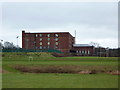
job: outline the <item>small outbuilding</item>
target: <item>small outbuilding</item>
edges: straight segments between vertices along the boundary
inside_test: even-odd
[[[73,44],[73,47],[77,54],[77,55],[82,56],[93,56],[94,52],[94,46],[88,45],[90,44]]]

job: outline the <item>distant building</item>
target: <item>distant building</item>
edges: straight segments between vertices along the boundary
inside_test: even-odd
[[[109,49],[102,47],[95,47],[88,44],[75,44],[75,37],[74,37],[68,32],[47,32],[33,33],[22,31],[22,48],[24,49],[31,50],[29,49],[36,50],[48,50],[52,49],[54,50],[58,50],[65,53],[73,53],[74,55],[83,56],[101,56],[99,57],[107,56],[105,57],[112,56],[118,56],[117,54],[118,50],[116,48],[115,50]]]
[[[74,42],[75,44],[75,37],[74,37],[68,32],[47,32],[35,33],[31,33],[23,31],[22,32],[22,48],[25,49],[35,49],[39,50],[48,49],[54,49],[59,50],[63,52],[69,52],[73,47]]]
[[[93,56],[94,54],[94,46],[92,46],[88,44],[73,44],[74,50],[76,51],[77,55],[84,56]]]

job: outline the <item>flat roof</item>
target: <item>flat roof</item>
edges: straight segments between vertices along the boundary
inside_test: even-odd
[[[25,32],[25,30],[24,30],[21,32],[27,33],[38,34],[43,33],[43,34],[47,33],[47,34],[60,33],[67,33],[71,35],[73,37],[75,36],[73,36],[68,32]]]
[[[68,32],[27,32],[23,31],[26,33],[37,33],[35,34],[40,33],[70,33]]]
[[[74,47],[89,47],[93,45],[85,44],[73,44]]]

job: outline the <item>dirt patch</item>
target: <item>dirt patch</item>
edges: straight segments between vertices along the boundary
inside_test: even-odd
[[[101,68],[100,70],[95,68],[84,68],[84,69],[79,66],[67,66],[69,65],[65,66],[56,66],[52,65],[48,66],[27,66],[21,65],[17,65],[12,67],[15,68],[15,69],[21,71],[19,72],[30,73],[71,73],[86,74],[91,74],[104,73],[108,73],[114,75],[120,75],[120,72],[112,70],[106,71],[105,71],[103,67],[103,71]]]
[[[72,66],[52,66],[44,67],[38,66],[40,67],[36,66],[14,66],[15,69],[25,73],[73,73],[86,74],[95,74],[98,72],[94,70],[91,70],[85,71],[78,69],[78,67]]]
[[[110,74],[115,75],[120,75],[120,71],[110,71],[106,73]]]
[[[81,71],[77,73],[81,74],[89,74],[91,72],[89,71]]]
[[[8,73],[8,71],[4,70],[1,68],[0,69],[0,73]]]
[[[74,70],[62,67],[51,66],[49,67],[39,67],[31,66],[33,67],[19,66],[15,66],[14,68],[22,72],[35,73],[76,73],[76,71]]]
[[[98,72],[95,70],[85,70],[87,71],[83,71],[77,72],[80,74],[96,74]]]

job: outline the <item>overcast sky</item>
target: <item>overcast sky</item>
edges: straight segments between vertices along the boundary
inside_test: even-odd
[[[22,34],[21,36],[22,29],[25,29],[27,33],[28,32],[70,32],[74,37],[75,35],[75,29],[77,33],[76,40],[77,45],[78,44],[88,44],[91,42],[96,42],[100,44],[100,46],[114,48],[118,47],[118,3],[116,2],[68,2],[56,2],[58,3],[52,2],[31,2],[33,3],[28,2],[18,3],[13,2],[7,3],[9,2],[5,3],[2,3],[2,31],[0,34],[0,39],[4,39],[2,40],[7,41],[13,42],[16,44],[17,41],[16,36],[19,36],[19,44],[21,47],[21,42]]]

